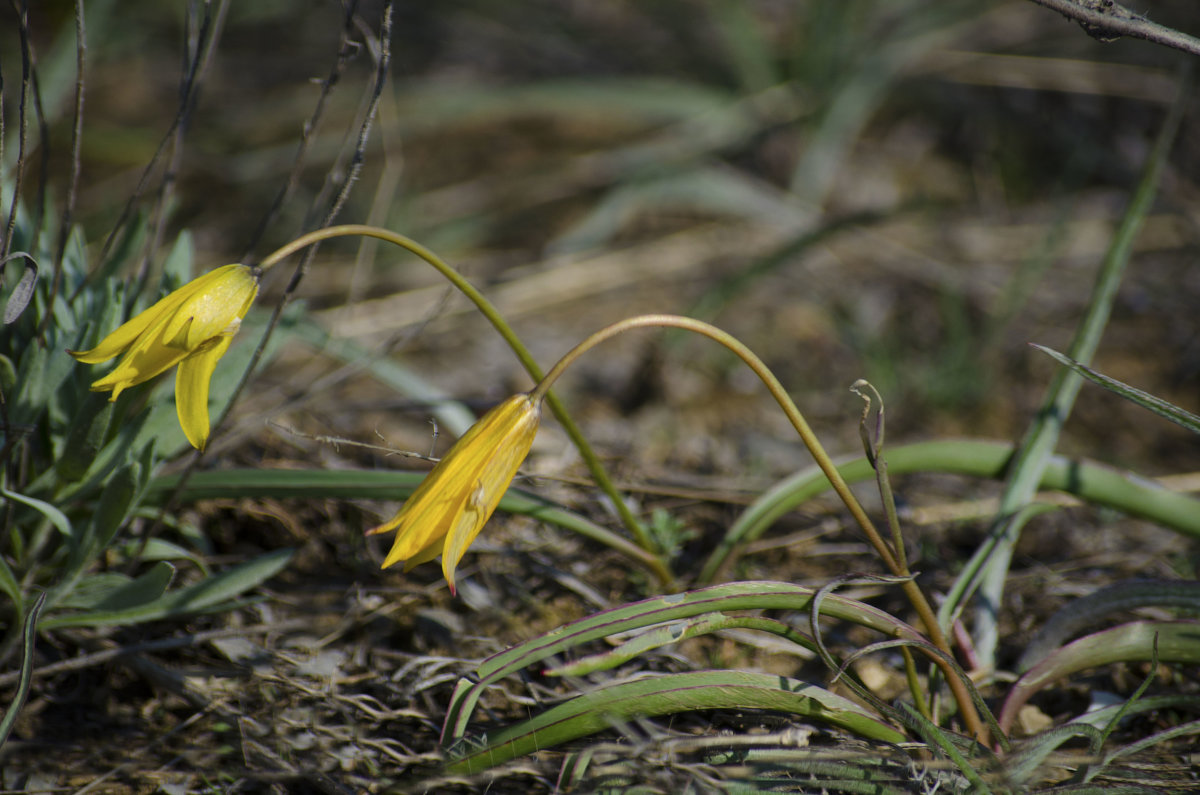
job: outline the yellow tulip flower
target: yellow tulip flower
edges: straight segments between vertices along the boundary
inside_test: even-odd
[[[540,421],[540,397],[536,399],[527,394],[519,394],[505,400],[486,414],[461,437],[421,483],[392,520],[368,531],[367,535],[399,531],[392,547],[382,565],[383,569],[404,560],[406,571],[441,554],[443,572],[453,594],[455,590],[454,574],[457,564],[492,514],[530,449]]]
[[[93,350],[68,352],[80,362],[95,364],[125,354],[114,370],[91,385],[92,391],[112,391],[110,401],[115,401],[124,389],[144,382],[179,364],[176,379],[176,405],[181,426],[189,442],[197,449],[203,450],[210,432],[208,405],[209,384],[217,362],[226,351],[257,294],[259,271],[242,264],[232,264],[214,270],[195,279],[169,294],[109,334]]]

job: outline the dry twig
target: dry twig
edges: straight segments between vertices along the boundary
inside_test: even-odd
[[[1200,55],[1200,40],[1177,30],[1150,21],[1143,16],[1131,11],[1113,0],[1031,0],[1033,2],[1056,11],[1066,17],[1079,23],[1089,35],[1102,41],[1112,41],[1123,36],[1142,39],[1196,55]]]

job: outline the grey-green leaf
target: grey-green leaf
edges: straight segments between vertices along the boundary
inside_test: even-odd
[[[0,487],[0,496],[26,505],[43,514],[50,523],[66,537],[71,537],[73,532],[70,520],[57,508],[44,501],[13,492]]]
[[[145,573],[121,587],[113,590],[103,599],[94,605],[96,611],[115,611],[128,609],[150,603],[162,597],[174,576],[175,567],[164,561],[159,561]]]
[[[208,611],[223,605],[228,601],[261,584],[282,569],[293,554],[292,550],[284,549],[272,552],[207,578],[198,583],[164,595],[148,603],[118,609],[98,610],[54,616],[41,622],[41,627],[46,630],[76,626],[95,626],[131,624]]]
[[[0,261],[0,267],[13,258],[24,257],[26,261],[26,265],[21,277],[9,295],[5,307],[3,318],[4,325],[8,325],[16,321],[24,311],[33,297],[38,277],[38,269],[36,261],[33,256],[25,252],[14,252]]]

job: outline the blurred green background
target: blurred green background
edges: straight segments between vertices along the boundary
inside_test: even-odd
[[[1090,278],[1172,92],[1179,54],[1140,41],[1097,42],[1053,13],[1026,2],[653,2],[402,3],[395,10],[391,76],[361,177],[338,220],[378,222],[432,246],[496,292],[528,332],[548,331],[538,351],[549,360],[571,340],[631,309],[708,313],[791,374],[788,386],[827,395],[863,375],[881,387],[904,434],[1017,433],[1051,366],[1023,348],[1027,340],[1062,347],[1090,283]],[[258,256],[295,235],[345,159],[371,74],[380,3],[360,3],[346,59],[283,212],[258,236],[262,221],[289,174],[301,133],[337,60],[344,10],[334,3],[181,4],[96,2],[87,6],[89,51],[79,218],[93,241],[106,236],[175,115],[188,36],[195,42],[206,12],[219,21],[220,35],[180,152],[169,228],[193,230],[203,263]],[[1196,397],[1200,359],[1192,317],[1197,302],[1194,107],[1097,364],[1103,370],[1187,406]],[[396,254],[330,245],[300,293],[336,333],[373,344],[436,315],[434,295],[367,304],[338,319],[333,309],[437,281]],[[31,9],[55,174],[65,171],[74,54],[71,4],[45,1]],[[1084,396],[1074,430],[1100,458],[1185,465],[1190,440],[1168,427],[1157,428],[1151,450],[1126,407],[1094,390]],[[411,353],[471,374],[475,387],[448,373],[447,390],[487,391],[486,384],[518,377],[511,362],[499,361],[474,317],[433,323]],[[640,389],[635,370],[615,377],[597,363],[595,379],[626,411]],[[19,70],[10,10],[5,11],[4,71],[11,96]],[[1187,25],[1190,3],[1155,2],[1154,20]]]

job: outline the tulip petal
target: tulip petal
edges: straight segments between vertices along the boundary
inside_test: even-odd
[[[198,287],[189,291],[175,311],[164,333],[164,341],[169,345],[176,345],[193,350],[209,339],[228,334],[227,328],[242,316],[257,293],[257,282],[250,268],[239,263],[218,268],[193,282]]]
[[[166,297],[117,328],[98,343],[96,347],[86,351],[67,351],[80,362],[91,364],[104,362],[116,356],[132,345],[154,322],[162,319],[164,310],[161,305],[173,298],[173,294]]]
[[[452,592],[455,588],[454,574],[457,564],[493,513],[520,465],[529,452],[539,424],[540,404],[524,393],[505,400],[486,414],[459,439],[413,493],[392,520],[367,532],[372,535],[396,530],[397,536],[381,568],[404,561],[406,571],[441,554],[443,570]]]
[[[124,388],[144,382],[158,375],[183,360],[188,355],[187,351],[167,348],[157,345],[142,345],[136,347],[130,350],[114,370],[91,384],[92,391],[113,390],[112,400],[116,399],[120,392]]]
[[[246,266],[232,265],[219,268],[193,280],[167,295],[107,335],[96,347],[83,352],[69,351],[71,355],[79,361],[90,364],[101,363],[116,356],[129,347],[153,325],[161,321],[166,322],[178,308],[198,291],[204,289],[213,281],[213,277],[229,268]]]
[[[462,513],[452,529],[448,532],[442,558],[443,572],[453,591],[455,571],[458,563],[492,515],[531,447],[537,428],[537,418],[535,413],[532,425],[521,423],[509,429],[503,441],[498,444],[491,459],[484,464],[478,480],[470,492]]]
[[[228,349],[233,337],[226,336],[217,338],[181,362],[177,371],[176,386],[176,403],[179,420],[187,440],[198,450],[204,450],[210,430],[208,403],[210,381],[217,362]]]
[[[99,363],[125,353],[115,369],[90,385],[94,391],[112,390],[111,400],[115,401],[124,389],[151,379],[173,366],[180,365],[176,381],[177,410],[183,432],[193,446],[203,449],[210,431],[208,409],[209,384],[218,359],[227,351],[233,336],[257,295],[260,270],[239,264],[231,264],[213,270],[183,285],[108,335],[92,350],[67,352],[84,363]]]
[[[442,552],[442,565],[443,573],[452,593],[456,592],[455,573],[458,563],[489,518],[499,500],[498,496],[489,504],[489,497],[482,482],[478,482],[470,494],[463,509],[457,516],[453,527],[447,535]]]
[[[453,517],[461,509],[459,504],[466,496],[448,489],[443,479],[435,478],[436,468],[409,498],[394,520],[398,529],[393,545],[381,567],[386,568],[397,563],[417,557],[431,546],[440,548]]]
[[[435,539],[417,554],[406,560],[403,571],[407,572],[416,566],[434,559],[442,553],[444,537],[439,537]],[[451,583],[451,589],[453,593],[453,583]]]

